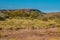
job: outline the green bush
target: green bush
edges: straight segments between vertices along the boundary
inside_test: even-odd
[[[6,18],[12,18],[16,17],[27,18],[37,18],[37,17],[42,15],[40,13],[36,11],[35,13],[35,11],[33,12],[27,13],[23,11],[21,12],[16,12],[12,11],[14,12],[6,12],[5,15],[6,13]]]

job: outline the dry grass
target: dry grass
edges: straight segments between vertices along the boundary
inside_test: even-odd
[[[56,28],[59,24],[60,27],[60,24],[58,23],[54,20],[43,21],[38,19],[31,20],[29,19],[8,19],[4,21],[0,21],[0,28],[6,29],[11,28],[18,28],[16,29],[23,28],[37,28],[35,29],[43,28],[47,28],[55,26]]]

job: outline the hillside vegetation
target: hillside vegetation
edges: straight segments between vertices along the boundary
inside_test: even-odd
[[[23,18],[39,18],[37,17],[42,16],[42,12],[36,9],[23,9],[19,10],[1,10],[0,13],[1,14],[0,17],[7,18],[18,18],[16,17]]]

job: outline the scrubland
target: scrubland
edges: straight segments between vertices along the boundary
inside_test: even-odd
[[[6,16],[7,17],[6,19],[2,17],[0,17],[0,40],[60,40],[60,13],[56,13],[54,14],[54,13],[50,13],[48,14],[48,13],[44,14],[42,16],[40,15],[38,16],[38,14],[36,14],[36,12],[34,12],[33,14],[29,14],[27,15],[27,14],[25,14],[23,15],[23,14],[20,14],[19,13],[16,15],[16,13],[13,12],[13,14],[8,14],[8,16]],[[35,13],[35,14],[34,13]],[[18,15],[19,15],[19,16]],[[22,16],[21,16],[22,15]]]

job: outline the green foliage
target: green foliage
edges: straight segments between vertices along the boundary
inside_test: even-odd
[[[6,16],[6,17],[11,18],[17,17],[26,18],[36,18],[41,15],[39,12],[35,12],[27,13],[23,11],[21,12],[16,12],[12,11],[14,12],[5,12]]]

